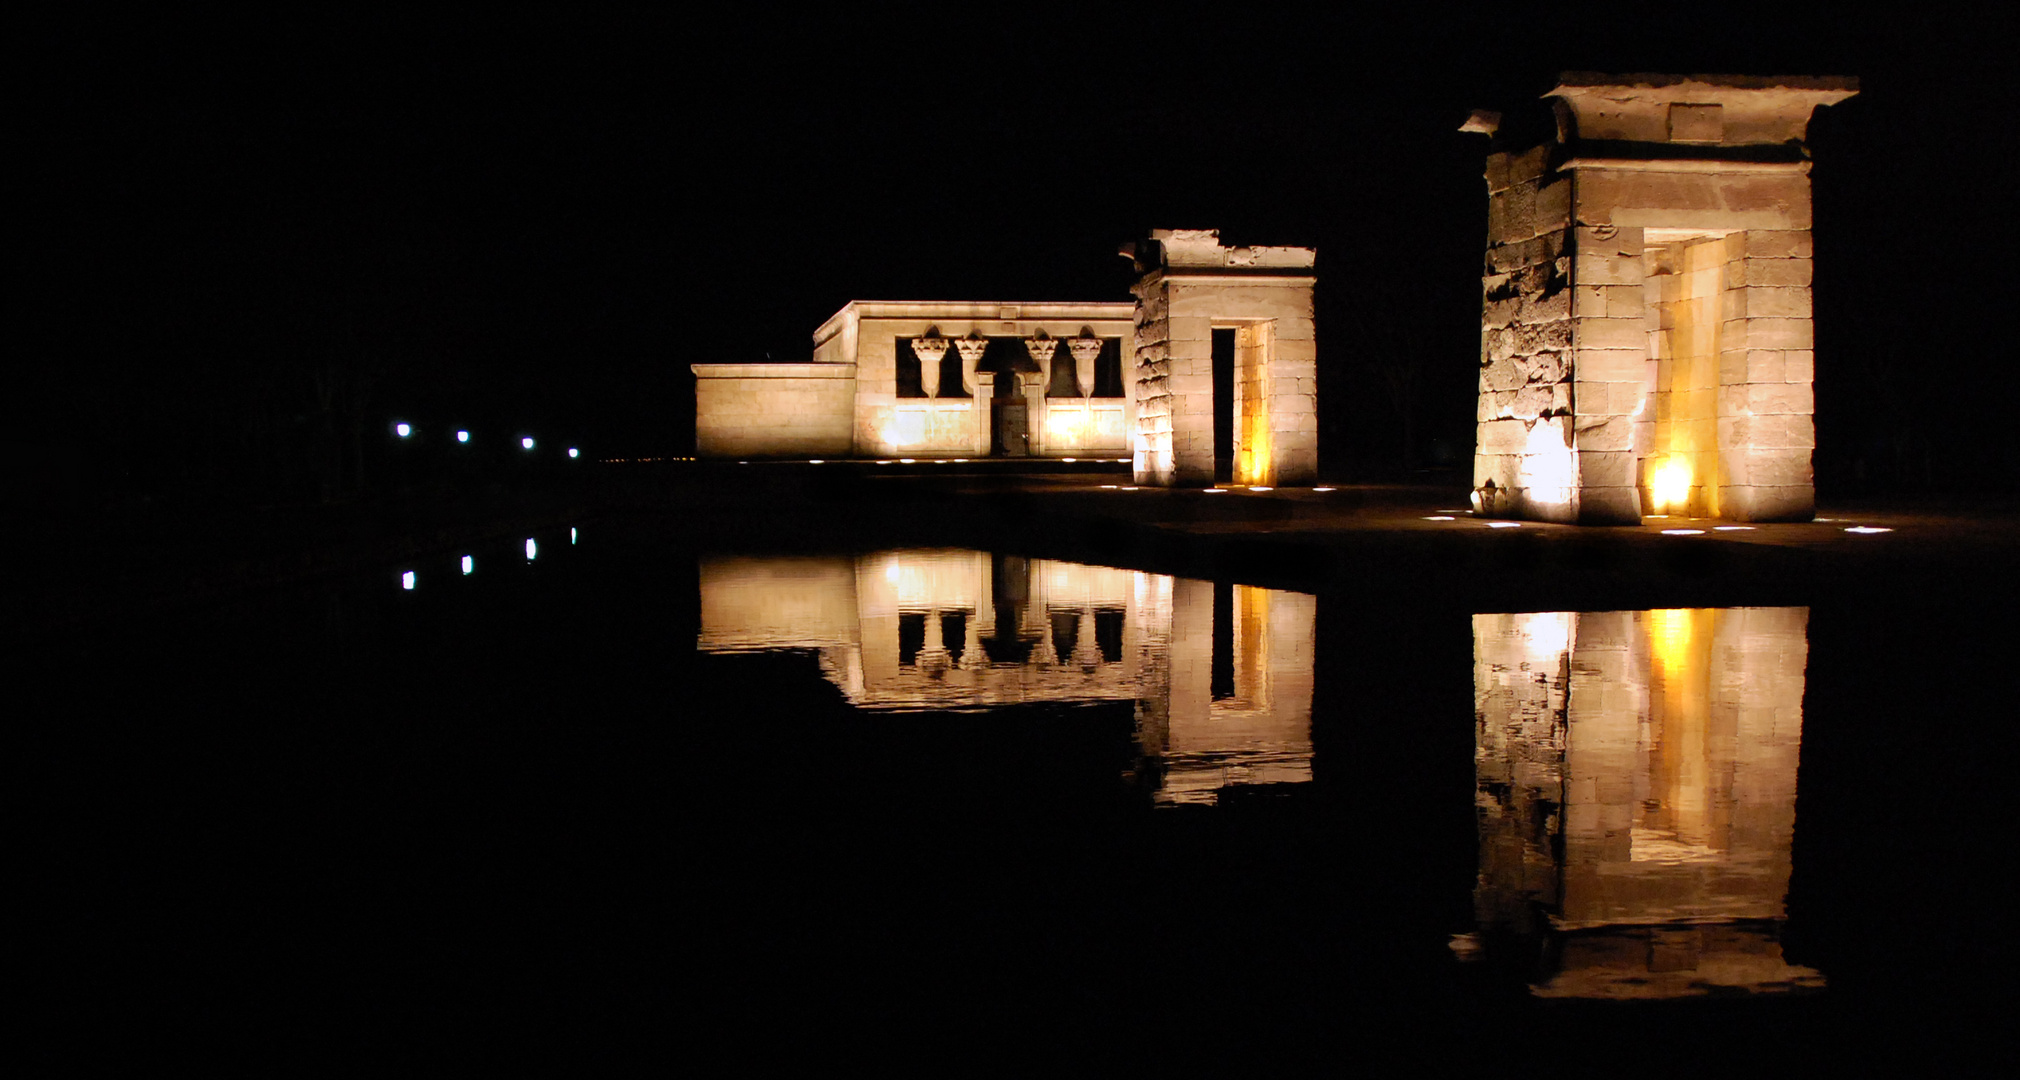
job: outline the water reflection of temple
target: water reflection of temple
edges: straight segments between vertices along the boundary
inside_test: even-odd
[[[1788,893],[1807,648],[1807,608],[1491,614],[1475,616],[1476,769],[1481,856],[1475,907],[1481,932],[1455,943],[1462,952],[1538,950],[1532,990],[1547,997],[1662,998],[1727,991],[1774,992],[1822,986],[1819,972],[1785,962],[1779,942]]]
[[[794,649],[817,650],[821,672],[857,707],[875,710],[967,710],[1045,702],[1133,701],[1143,776],[1155,782],[1160,802],[1211,802],[1226,785],[1310,781],[1314,596],[1071,563],[962,550],[924,550],[827,557],[703,559],[700,570],[702,619],[699,647],[706,652]]]

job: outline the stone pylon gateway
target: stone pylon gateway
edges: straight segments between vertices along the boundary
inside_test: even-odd
[[[1477,111],[1462,129],[1493,136],[1486,171],[1489,200],[1473,498],[1476,510],[1495,516],[1596,524],[1638,523],[1644,515],[1708,517],[1742,521],[1807,520],[1814,516],[1810,163],[1804,144],[1812,111],[1856,94],[1852,78],[1565,73],[1549,96],[1553,108],[1531,124]]]
[[[1298,247],[1228,247],[1221,244],[1217,230],[1153,230],[1148,241],[1125,249],[1142,275],[1132,290],[1137,299],[1133,343],[1137,412],[1133,451],[1134,476],[1139,485],[1212,486],[1216,480],[1212,340],[1213,329],[1235,330],[1233,389],[1233,482],[1247,486],[1308,485],[1317,481],[1316,351],[1312,301],[1314,249]]]

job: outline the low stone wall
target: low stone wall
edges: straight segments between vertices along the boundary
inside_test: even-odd
[[[845,457],[850,453],[857,370],[854,364],[796,363],[792,364],[696,364],[696,453],[704,458],[799,457]]]

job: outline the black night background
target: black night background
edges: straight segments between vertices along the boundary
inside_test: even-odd
[[[2012,540],[2020,449],[2012,433],[2013,7],[1749,4],[952,7],[275,7],[255,13],[50,5],[16,21],[9,145],[18,194],[8,236],[10,647],[18,665],[6,791],[26,907],[9,931],[10,1040],[43,1076],[170,1066],[262,1074],[460,1073],[492,1058],[544,1072],[887,1062],[972,1073],[1029,1054],[1058,1069],[1205,1058],[1205,1046],[1236,1042],[1246,1071],[1470,1060],[1497,1071],[1794,1074],[1846,1055],[1969,1066],[2003,1024],[2008,865]],[[1813,117],[1817,502],[1899,515],[1894,536],[1847,539],[1834,522],[1789,541],[1482,523],[1454,514],[1369,528],[1395,490],[1467,498],[1479,373],[1486,139],[1457,130],[1473,108],[1519,112],[1572,71],[1855,75],[1860,94]],[[1830,981],[1819,996],[1630,1006],[1532,1001],[1518,963],[1458,965],[1447,942],[1474,926],[1476,615],[1765,607],[1803,611],[1799,794],[1783,946]],[[695,452],[695,363],[806,361],[814,329],[849,300],[1128,301],[1134,271],[1116,249],[1155,228],[1217,228],[1229,244],[1315,247],[1321,488],[1158,519],[1195,493],[1091,491],[1095,474],[974,491],[839,468],[679,461]],[[1140,718],[1127,700],[1023,703],[1001,714],[857,710],[807,646],[714,655],[698,648],[709,558],[872,558],[922,548],[987,550],[979,576],[1008,598],[1051,561],[1198,584],[1225,654],[1238,607],[1274,590],[1312,598],[1307,784],[1228,791],[1217,807],[1150,811],[1146,789],[1119,790]],[[478,449],[451,462],[447,433],[462,428]]]

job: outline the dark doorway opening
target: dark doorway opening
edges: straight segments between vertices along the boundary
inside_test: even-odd
[[[1232,483],[1234,459],[1234,419],[1233,398],[1236,343],[1236,329],[1215,329],[1211,330],[1211,348],[1214,454],[1214,483]]]

